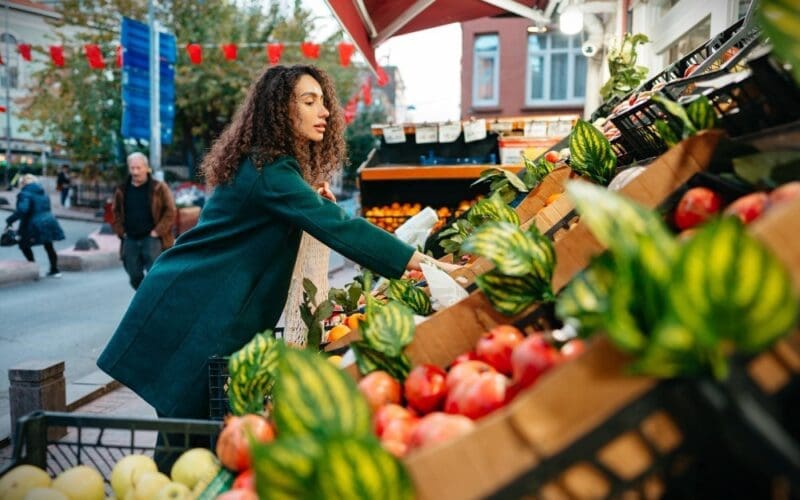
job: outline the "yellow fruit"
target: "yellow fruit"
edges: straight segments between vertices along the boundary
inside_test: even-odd
[[[111,476],[111,484],[115,497],[121,500],[124,500],[128,491],[133,488],[133,485],[138,476],[146,472],[157,472],[157,467],[153,459],[147,456],[139,454],[125,456],[114,465]]]
[[[153,498],[153,500],[190,500],[192,498],[192,491],[185,484],[174,482],[170,482],[170,483],[162,487]]]
[[[52,484],[52,488],[61,492],[72,500],[105,500],[104,483],[103,478],[98,471],[87,466],[81,465],[67,470],[58,475]]]
[[[362,313],[354,313],[348,317],[345,323],[352,331],[358,328],[359,323],[365,319],[365,315]]]
[[[335,366],[339,367],[341,363],[342,359],[342,356],[337,355],[333,355],[329,357],[328,356],[328,361],[334,365]]]
[[[214,454],[207,449],[201,448],[193,448],[183,453],[174,464],[171,470],[171,477],[173,481],[181,483],[192,489],[201,481],[207,484],[215,477],[220,468],[219,462]]]
[[[20,465],[11,470],[0,478],[0,499],[7,500],[22,500],[28,491],[35,488],[48,488],[51,484],[51,478],[45,471],[37,467],[30,465]]]
[[[332,342],[342,338],[349,333],[350,333],[351,329],[346,325],[337,325],[328,331],[327,341]]]
[[[22,500],[69,500],[69,497],[68,497],[59,491],[51,488],[36,487],[28,491]]]
[[[162,473],[158,472],[147,472],[140,475],[138,479],[134,482],[134,494],[133,496],[135,500],[150,500],[159,492],[161,488],[167,485],[171,482],[169,477]]]

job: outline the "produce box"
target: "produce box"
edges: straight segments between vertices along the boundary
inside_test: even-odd
[[[37,411],[19,419],[11,462],[0,473],[0,477],[17,465],[30,464],[44,469],[53,477],[66,470],[78,465],[87,465],[97,470],[104,477],[106,494],[111,496],[110,476],[114,464],[126,455],[143,454],[152,457],[156,451],[180,453],[190,448],[190,438],[207,438],[212,445],[221,430],[221,423],[201,420],[124,418],[70,413]],[[156,441],[158,432],[166,432],[182,437],[176,442],[169,442],[157,448]],[[47,430],[53,427],[67,428],[67,435],[59,439],[49,439]]]

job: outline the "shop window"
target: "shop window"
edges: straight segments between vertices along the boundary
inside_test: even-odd
[[[705,43],[710,37],[710,30],[711,22],[710,17],[706,17],[699,23],[694,26],[666,49],[667,59],[667,65],[672,63],[682,58],[690,52]]]
[[[497,34],[477,35],[474,46],[473,73],[473,106],[497,106],[499,102],[499,38]]]
[[[583,103],[586,91],[586,82],[587,62],[581,51],[581,42],[580,35],[568,36],[557,33],[551,34],[536,34],[528,36],[528,62],[526,76],[526,106],[555,105],[579,105]]]
[[[15,37],[7,32],[0,35],[0,55],[3,59],[4,63],[0,68],[0,88],[18,88],[19,55],[17,49],[17,41]]]

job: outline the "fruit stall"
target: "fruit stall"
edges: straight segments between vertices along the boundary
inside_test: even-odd
[[[484,196],[443,228],[443,259],[465,263],[448,278],[464,297],[450,303],[442,300],[441,276],[426,267],[392,280],[375,279],[368,271],[321,303],[306,303],[304,314],[319,321],[310,326],[306,349],[289,349],[270,331],[259,333],[239,351],[212,361],[211,399],[219,403],[209,421],[110,419],[41,413],[20,420],[11,467],[0,473],[0,498],[21,498],[34,487],[87,492],[82,498],[294,498],[797,498],[800,494],[800,206],[800,72],[780,44],[780,27],[756,29],[749,15],[637,88],[604,103],[590,121],[575,119],[566,138],[511,173],[497,168],[499,141],[496,135],[457,145],[481,161],[470,179],[458,177],[474,165],[411,165],[422,158],[464,154],[442,150],[429,156],[426,143],[396,149],[400,134],[411,143],[418,130],[403,127],[360,168],[363,207],[401,218],[420,204],[458,207],[475,178],[489,178]],[[170,451],[178,458],[167,475],[152,461]],[[156,431],[180,436],[170,443],[155,442]],[[448,183],[437,188],[417,187],[426,181]]]

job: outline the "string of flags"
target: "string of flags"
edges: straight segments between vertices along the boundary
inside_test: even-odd
[[[98,44],[85,44],[82,49],[89,65],[93,69],[106,69],[106,63],[102,50]],[[205,48],[217,46],[195,43],[188,43],[184,48],[192,65],[199,65],[203,63]],[[265,43],[265,53],[267,61],[272,65],[279,64],[287,44],[280,42]],[[351,59],[355,52],[355,46],[351,43],[342,41],[337,44],[337,49],[340,67],[350,67]],[[306,59],[315,60],[320,57],[321,45],[310,41],[305,41],[298,43],[290,43],[290,45],[298,45],[301,53]],[[234,61],[238,58],[238,50],[240,46],[253,46],[262,44],[246,44],[227,43],[218,45],[225,60]],[[63,45],[52,45],[48,47],[51,60],[56,67],[63,67],[67,64]],[[32,45],[21,43],[17,45],[18,52],[24,61],[32,61]],[[121,68],[123,48],[117,45],[115,65]],[[383,86],[389,82],[384,71],[379,68],[378,85]],[[4,63],[0,54],[0,65]]]

